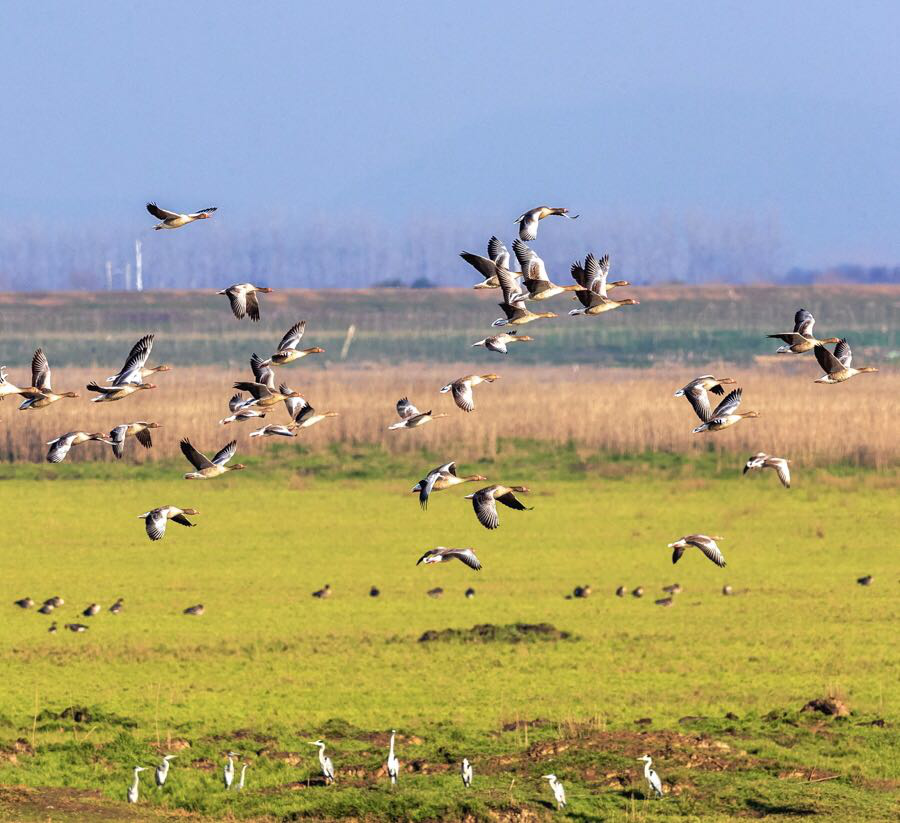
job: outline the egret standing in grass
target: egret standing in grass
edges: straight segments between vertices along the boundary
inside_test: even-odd
[[[471,764],[467,758],[463,758],[461,766],[461,776],[464,787],[470,787],[473,779],[473,769]]]
[[[128,803],[135,804],[138,802],[139,794],[139,773],[147,767],[138,766],[134,766],[133,781],[127,792],[127,799]]]
[[[399,773],[399,762],[395,754],[395,749],[394,747],[396,730],[392,730],[390,741],[390,746],[389,755],[387,761],[387,769],[392,785],[396,784]]]
[[[561,782],[559,782],[554,774],[543,775],[543,779],[547,779],[552,790],[557,804],[557,809],[563,809],[566,805],[566,799],[564,787]]]
[[[233,758],[237,755],[230,750],[227,755],[227,761],[223,771],[223,777],[225,789],[230,789],[234,779],[234,773],[235,771]]]
[[[319,748],[318,756],[324,778],[327,786],[331,784],[335,781],[335,776],[333,764],[331,758],[325,755],[325,743],[320,740],[309,743]]]
[[[656,771],[651,768],[652,759],[649,755],[645,755],[639,760],[644,762],[644,775],[652,791],[659,797],[663,796],[661,780]]]
[[[170,760],[176,758],[178,755],[166,755],[160,764],[155,768],[155,779],[157,787],[162,787],[166,782],[170,766]]]
[[[236,787],[238,791],[243,790],[245,786],[245,776],[249,763],[243,763],[240,774],[239,781]]]

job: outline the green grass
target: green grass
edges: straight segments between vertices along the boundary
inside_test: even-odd
[[[495,463],[475,466],[493,479],[530,485],[532,512],[502,511],[499,531],[482,530],[458,489],[435,495],[426,514],[406,491],[437,459],[415,461],[344,449],[297,459],[283,452],[241,474],[204,484],[185,483],[174,466],[61,466],[50,483],[44,467],[3,467],[0,482],[6,524],[17,528],[0,551],[0,589],[6,603],[28,594],[38,600],[60,593],[67,601],[55,619],[90,623],[87,634],[46,634],[50,618],[8,606],[0,630],[0,785],[66,788],[53,804],[63,819],[129,819],[122,800],[133,764],[156,762],[156,741],[187,740],[163,793],[143,783],[142,804],[212,817],[452,819],[550,814],[542,774],[553,770],[566,782],[572,816],[588,820],[722,820],[770,815],[840,821],[893,819],[900,776],[900,664],[896,653],[897,555],[886,542],[897,529],[895,477],[861,471],[799,475],[788,492],[770,476],[740,477],[732,468],[717,473],[714,454],[694,463],[673,456],[614,463],[564,450],[543,468],[514,443]],[[506,642],[506,629],[492,642],[417,642],[424,631],[549,622],[572,637],[561,641]],[[200,509],[195,530],[172,525],[162,543],[149,543],[136,514],[167,502]],[[694,530],[723,534],[724,571],[691,552],[673,569],[666,543]],[[416,567],[420,552],[436,545],[472,545],[485,566],[477,575],[461,565]],[[247,792],[228,796],[220,788],[222,753],[232,747],[252,761]],[[373,776],[384,760],[389,729],[401,732],[400,759],[423,770],[405,772],[396,790]],[[0,792],[0,819],[47,819],[47,802],[21,793]],[[838,692],[854,711],[848,719],[830,720],[797,712],[807,699]],[[650,751],[670,793],[664,801],[644,801],[638,755]],[[320,787],[313,738],[325,738],[339,774],[338,786]],[[106,604],[125,596],[125,612],[82,619],[79,610],[93,600]],[[671,609],[654,606],[661,586],[677,579],[685,589]],[[455,770],[462,755],[475,763],[476,787],[464,793]],[[619,584],[646,587],[644,599],[614,597]],[[203,618],[184,617],[180,610],[199,601],[207,606]],[[595,590],[587,600],[565,600],[575,584]],[[327,581],[335,591],[328,601],[309,597]],[[865,572],[876,576],[868,589],[853,582]],[[427,598],[426,589],[443,586],[443,599]],[[67,707],[87,711],[78,723]],[[739,594],[721,596],[727,581]]]

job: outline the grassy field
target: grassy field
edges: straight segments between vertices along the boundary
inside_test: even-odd
[[[462,470],[532,487],[530,512],[503,511],[497,532],[481,529],[461,491],[442,492],[423,513],[407,490],[435,462],[434,455],[392,455],[369,449],[332,458],[280,449],[271,460],[251,459],[250,470],[203,485],[183,482],[179,464],[7,466],[0,473],[0,493],[10,533],[0,554],[0,588],[8,617],[0,624],[0,817],[12,820],[243,818],[279,820],[345,818],[532,820],[551,816],[544,774],[554,771],[567,785],[570,816],[584,820],[727,820],[771,816],[835,821],[896,819],[900,781],[900,666],[895,646],[899,559],[889,537],[898,531],[895,471],[801,471],[788,491],[772,475],[743,477],[713,457],[599,461],[574,480],[565,455],[538,454],[466,464]],[[418,642],[426,630],[549,623],[569,638],[512,642],[508,628],[488,642]],[[165,502],[200,509],[195,530],[171,526],[163,542],[150,544],[136,515]],[[165,792],[144,781],[140,807],[126,809],[123,796],[133,764],[151,764],[165,751],[179,751]],[[666,543],[694,530],[720,534],[728,566],[723,571],[690,551],[674,569]],[[67,601],[54,617],[91,624],[86,634],[46,633],[50,618],[10,605],[25,594],[40,601],[57,593]],[[415,566],[421,551],[436,545],[472,545],[485,568]],[[222,754],[231,747],[252,764],[244,793],[221,790]],[[647,800],[636,757],[650,752],[667,788],[665,800]],[[808,700],[831,693],[848,703],[853,713],[839,720],[798,711]],[[381,774],[390,728],[397,728],[403,772],[395,790]],[[306,742],[322,736],[339,772],[337,786],[321,786],[314,748]],[[81,607],[125,597],[125,612],[80,619]],[[464,792],[456,772],[463,755],[475,763],[475,788]],[[653,604],[673,580],[684,586],[671,609]],[[614,597],[618,585],[646,587],[643,599]],[[565,599],[575,585],[593,586],[589,599]],[[203,617],[184,616],[181,609],[202,601]],[[309,596],[327,582],[334,588],[329,600]],[[445,588],[440,600],[424,594],[435,585]],[[863,574],[875,575],[869,588],[854,583]]]

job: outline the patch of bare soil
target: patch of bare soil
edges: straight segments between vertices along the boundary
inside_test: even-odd
[[[512,643],[567,640],[572,638],[571,633],[556,629],[553,625],[546,623],[536,624],[517,623],[504,625],[486,624],[478,624],[469,629],[428,630],[420,636],[419,642],[450,642],[485,643],[489,642]]]

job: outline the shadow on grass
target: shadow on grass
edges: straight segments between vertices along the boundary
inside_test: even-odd
[[[746,802],[747,807],[759,816],[780,815],[801,817],[810,816],[814,816],[818,814],[816,810],[805,807],[780,804],[772,804],[750,798]]]

